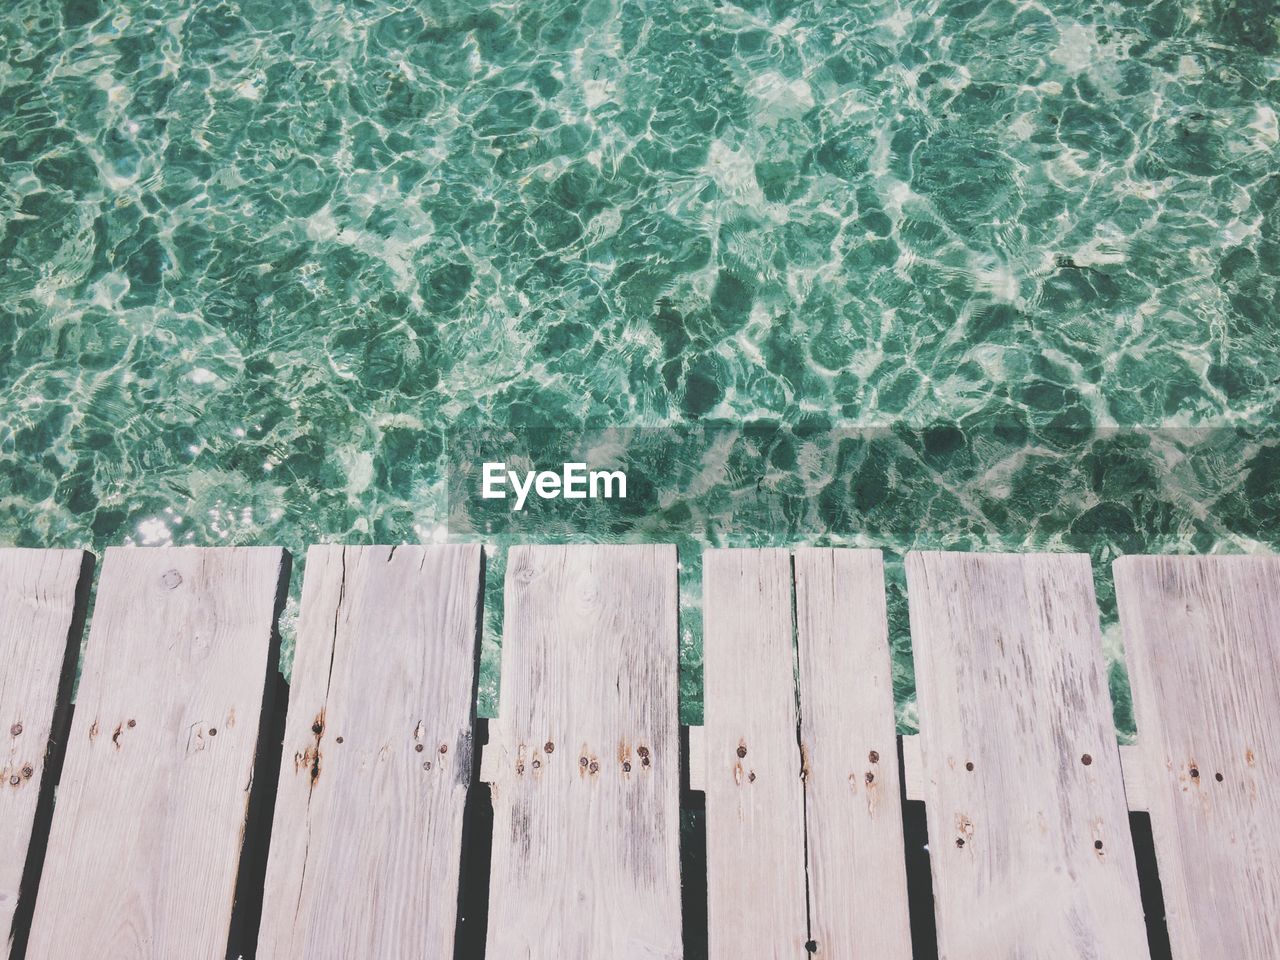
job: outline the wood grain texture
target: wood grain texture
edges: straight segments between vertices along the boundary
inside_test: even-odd
[[[704,654],[704,729],[709,955],[712,960],[803,957],[808,936],[804,834],[804,798],[796,700],[790,555],[784,550],[734,550],[708,550],[703,556]]]
[[[464,810],[471,775],[475,672],[482,555],[480,545],[451,546],[313,546],[308,553],[258,952],[260,960],[320,960],[356,957],[453,957]]]
[[[66,708],[77,655],[92,564],[89,554],[78,550],[0,549],[0,744],[4,750],[0,754],[0,933],[7,945],[12,942],[13,922],[49,758],[58,755],[65,743]]]
[[[1137,745],[1120,744],[1119,750],[1126,801],[1129,811],[1145,812],[1149,810],[1146,777],[1140,749]],[[918,735],[906,735],[901,738],[903,789],[907,800],[922,802],[925,798],[925,779]]]
[[[1273,960],[1280,955],[1280,746],[1280,673],[1280,557],[1125,557],[1114,563],[1119,608],[1147,780],[1148,799],[1173,957],[1179,960],[1220,957],[1236,960]]]
[[[279,548],[110,549],[106,553],[27,954],[28,960],[62,960],[88,957],[220,960],[225,956],[268,672],[276,667],[275,617],[288,562]]]
[[[1021,960],[1133,960],[1149,956],[1088,557],[1081,555],[910,553],[906,562],[939,951],[941,960],[986,960],[991,957],[1017,957]]]
[[[890,656],[882,558],[879,550],[799,549],[794,556],[796,628],[807,853],[810,953],[817,957],[846,958],[865,956],[888,960],[910,960],[912,955]]]
[[[507,556],[500,712],[491,727],[494,821],[487,956],[496,959],[596,960],[600,958],[677,958],[682,955],[679,857],[676,551],[670,546],[513,547]]]

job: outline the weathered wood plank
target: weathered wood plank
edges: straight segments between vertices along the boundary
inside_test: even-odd
[[[803,957],[808,939],[804,835],[804,795],[798,742],[790,555],[784,550],[709,550],[703,555],[704,650],[704,724],[709,956],[714,960],[737,960],[744,957]]]
[[[1120,744],[1119,750],[1123,782],[1128,810],[1136,812],[1146,812],[1150,810],[1145,770],[1139,746],[1135,744]]]
[[[260,960],[318,960],[354,957],[453,957],[464,810],[471,775],[475,672],[482,555],[479,545],[453,546],[314,546],[308,553],[258,952]]]
[[[1145,769],[1153,831],[1173,956],[1179,960],[1220,957],[1236,960],[1273,960],[1280,955],[1280,747],[1280,585],[1280,557],[1125,557],[1114,562],[1118,601]]]
[[[1143,812],[1149,810],[1145,776],[1140,750],[1137,745],[1120,744],[1119,751],[1127,806],[1130,811]],[[906,800],[921,801],[925,800],[923,763],[918,735],[902,736],[902,772]]]
[[[995,956],[1050,960],[1070,958],[1144,958],[1149,956],[1089,563],[1084,555],[911,553],[906,562],[939,951],[948,960],[978,960]]]
[[[676,552],[671,546],[512,547],[507,558],[500,712],[491,726],[494,820],[487,956],[557,960],[594,960],[601,957],[677,958],[682,955],[679,863]]]
[[[706,780],[705,727],[701,726],[692,726],[687,728],[687,761],[689,781],[688,785],[690,790],[696,792],[704,792]]]
[[[27,954],[29,960],[63,960],[74,957],[222,959],[226,951],[266,685],[278,651],[274,626],[287,570],[287,554],[276,548],[107,549]]]
[[[65,722],[92,569],[92,556],[81,550],[0,549],[0,741],[5,748],[0,757],[0,932],[11,945],[14,917],[49,761],[56,763],[65,747]]]
[[[794,556],[796,628],[807,853],[810,952],[817,957],[868,957],[909,960],[912,955],[890,656],[882,558],[879,550],[799,549]]]

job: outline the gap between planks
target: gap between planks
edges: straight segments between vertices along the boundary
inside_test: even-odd
[[[1147,812],[1149,805],[1139,745],[1120,745],[1119,750],[1128,810],[1135,812]],[[902,751],[902,779],[907,801],[924,801],[924,771],[918,735],[904,735],[900,738]],[[704,791],[706,765],[704,727],[691,725],[688,729],[689,790],[700,792]]]

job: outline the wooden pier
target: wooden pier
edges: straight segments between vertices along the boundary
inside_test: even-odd
[[[678,559],[673,546],[512,547],[506,568],[500,709],[483,738],[474,710],[485,562],[481,546],[315,546],[308,553],[290,689],[278,682],[278,620],[289,580],[289,555],[277,548],[109,548],[103,561],[74,705],[72,689],[95,566],[85,552],[0,549],[0,919],[12,960],[447,958],[602,960],[804,958],[1146,960],[1152,926],[1166,932],[1173,960],[1276,960],[1280,955],[1280,795],[1271,738],[1280,736],[1280,557],[1123,557],[1113,568],[1140,736],[1137,746],[1117,745],[1090,562],[1084,555],[913,553],[905,560],[921,734],[896,737],[884,574],[877,550],[709,550],[703,557],[705,727],[678,727]],[[922,800],[927,815],[932,922],[912,915],[903,804]],[[1165,913],[1146,917],[1130,814],[1148,810]],[[705,796],[705,875],[682,874],[681,805]]]

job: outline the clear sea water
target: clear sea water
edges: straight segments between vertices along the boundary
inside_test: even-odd
[[[683,556],[682,714],[701,718],[698,553],[705,545],[831,543],[886,549],[900,726],[915,724],[900,555],[912,547],[1084,550],[1093,556],[1121,733],[1132,731],[1108,566],[1118,553],[1141,551],[1262,551],[1280,546],[1280,315],[1280,25],[1268,0],[1127,3],[883,0],[861,3],[424,2],[15,0],[0,15],[0,542],[23,545],[283,543],[302,561],[306,544],[484,537],[493,544],[481,709],[495,710],[502,545],[510,539],[677,541]],[[632,506],[552,513],[514,528],[448,494],[458,444],[507,431],[543,467],[575,442],[609,448],[648,483]]]

